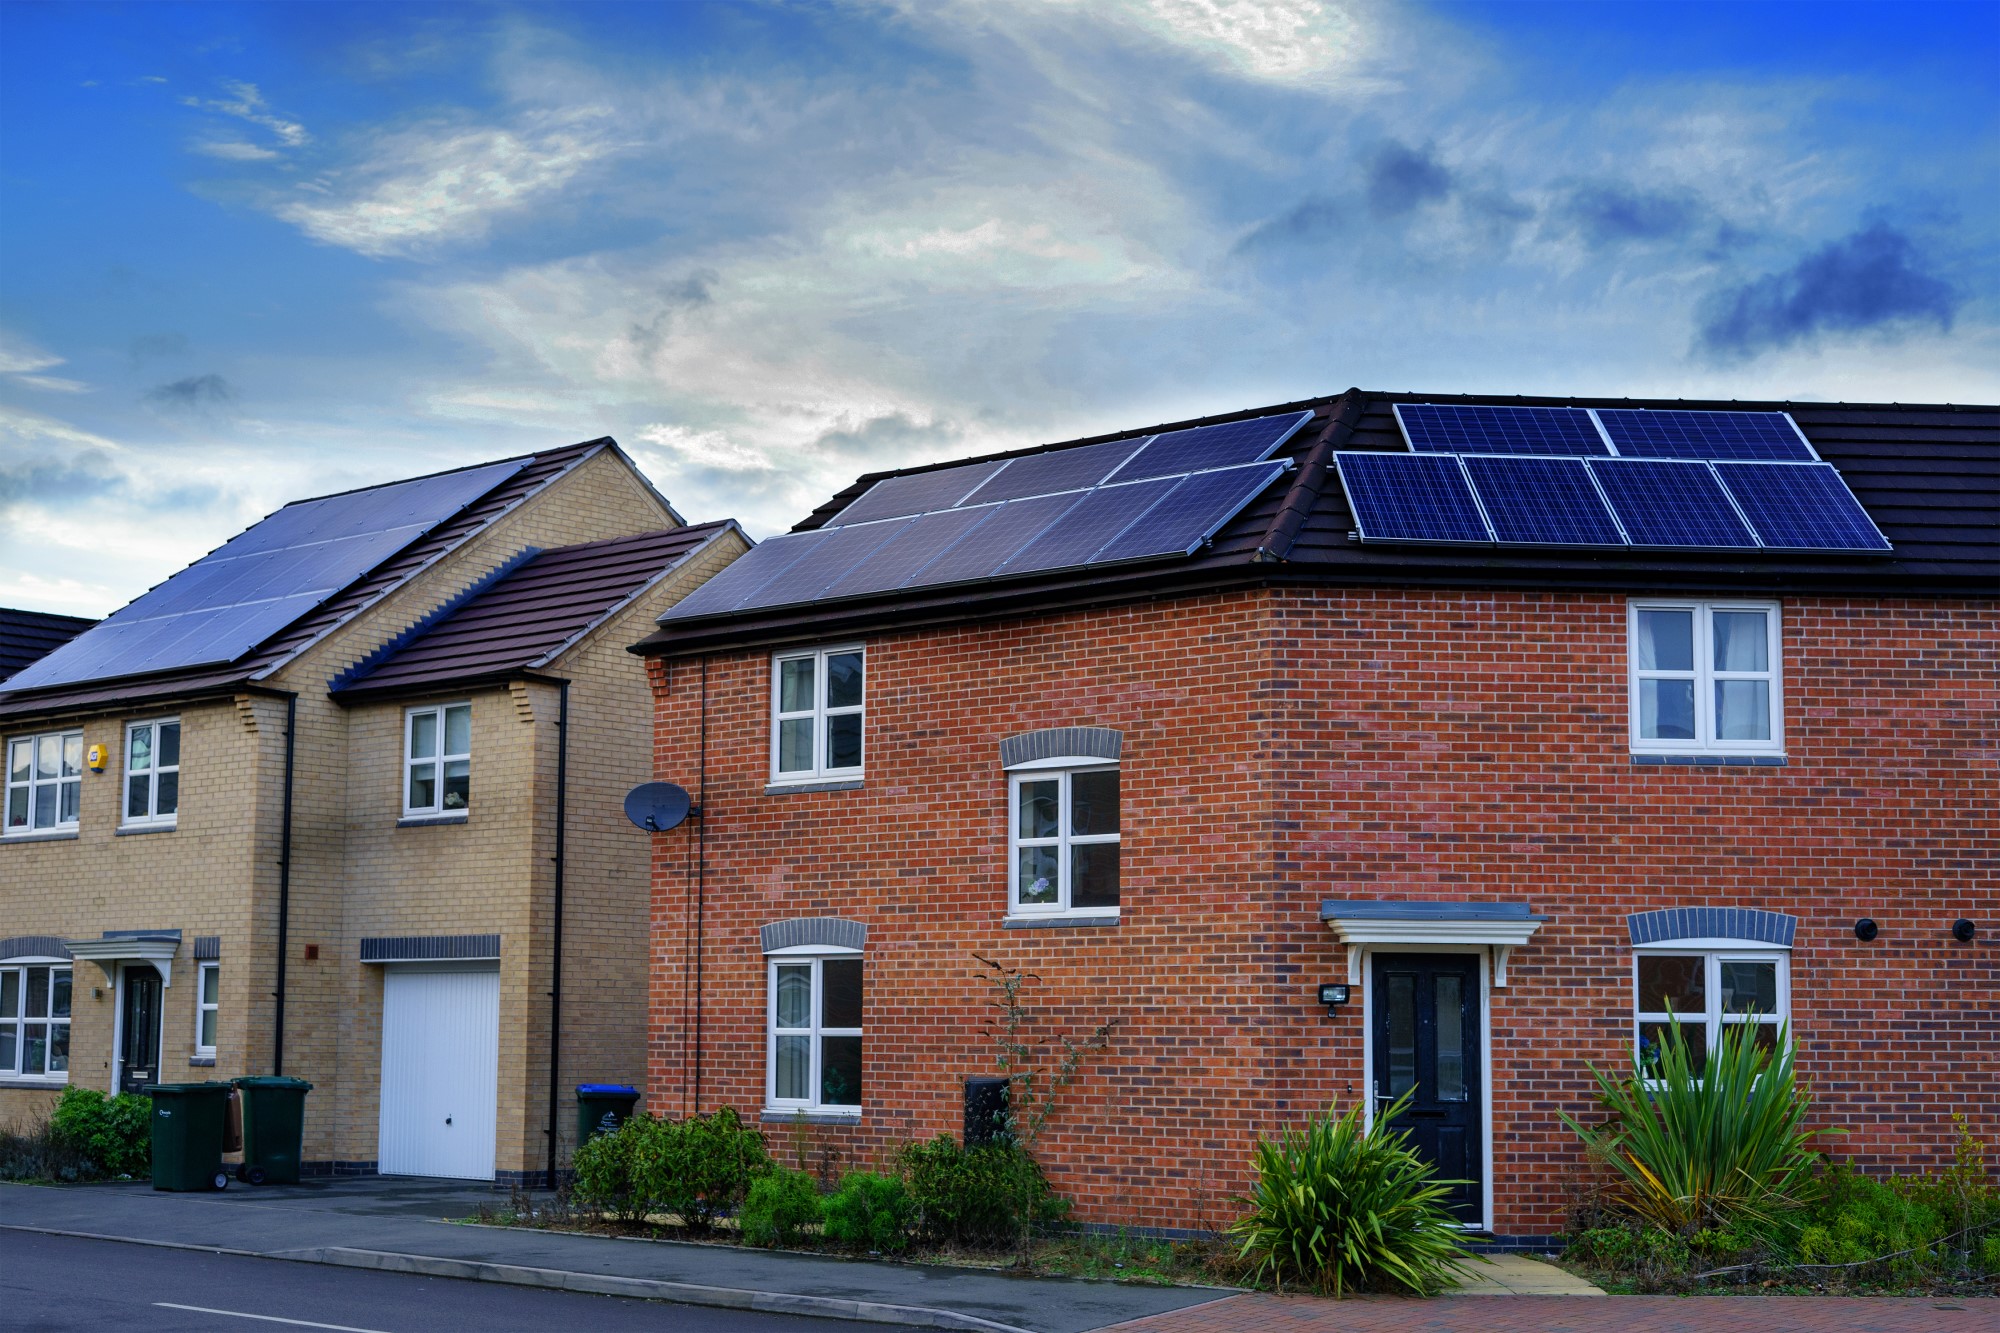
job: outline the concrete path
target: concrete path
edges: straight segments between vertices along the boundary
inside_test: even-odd
[[[1472,1276],[1442,1294],[1448,1296],[1605,1296],[1603,1290],[1552,1263],[1520,1254],[1492,1255],[1487,1262],[1469,1265]]]
[[[1520,1296],[1504,1300],[1323,1299],[1243,1293],[1199,1308],[1147,1317],[1116,1327],[1116,1333],[1422,1333],[1743,1333],[1984,1333],[2000,1330],[2000,1298],[1947,1299],[1725,1296],[1679,1297],[1606,1297],[1598,1301],[1564,1296]]]
[[[134,1241],[257,1256],[721,1307],[995,1333],[1077,1333],[1217,1300],[1229,1291],[1012,1276],[997,1272],[740,1249],[736,1247],[614,1239],[457,1224],[442,1219],[469,1216],[480,1203],[504,1204],[506,1195],[449,1183],[365,1178],[199,1194],[160,1193],[141,1183],[56,1188],[0,1184],[0,1226],[65,1235]]]

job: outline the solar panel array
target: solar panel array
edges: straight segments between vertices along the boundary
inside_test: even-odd
[[[525,467],[521,459],[296,503],[279,510],[7,681],[8,690],[39,688],[234,661]]]
[[[758,545],[673,608],[665,621],[1136,560],[1191,555],[1290,466],[1270,458],[1313,414],[1298,412],[885,478],[817,530],[777,536]]]
[[[1522,545],[1822,551],[1887,551],[1892,549],[1834,468],[1820,461],[1787,413],[1396,404],[1396,414],[1412,453],[1341,453],[1335,457],[1363,540]]]

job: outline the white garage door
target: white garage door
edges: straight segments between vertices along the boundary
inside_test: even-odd
[[[495,1173],[499,977],[497,970],[419,970],[388,966],[384,978],[379,1156],[380,1173],[492,1180]]]

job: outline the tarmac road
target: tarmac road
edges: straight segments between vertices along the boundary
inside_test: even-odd
[[[426,1277],[0,1230],[0,1329],[57,1332],[114,1330],[283,1333],[287,1330],[331,1330],[337,1333],[502,1333],[577,1330],[589,1333],[882,1333],[881,1325],[710,1308]]]

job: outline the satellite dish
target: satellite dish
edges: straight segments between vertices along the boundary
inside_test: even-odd
[[[689,793],[679,785],[663,782],[652,782],[635,787],[628,793],[624,803],[625,812],[633,824],[651,832],[661,832],[674,828],[686,819],[693,810]]]

